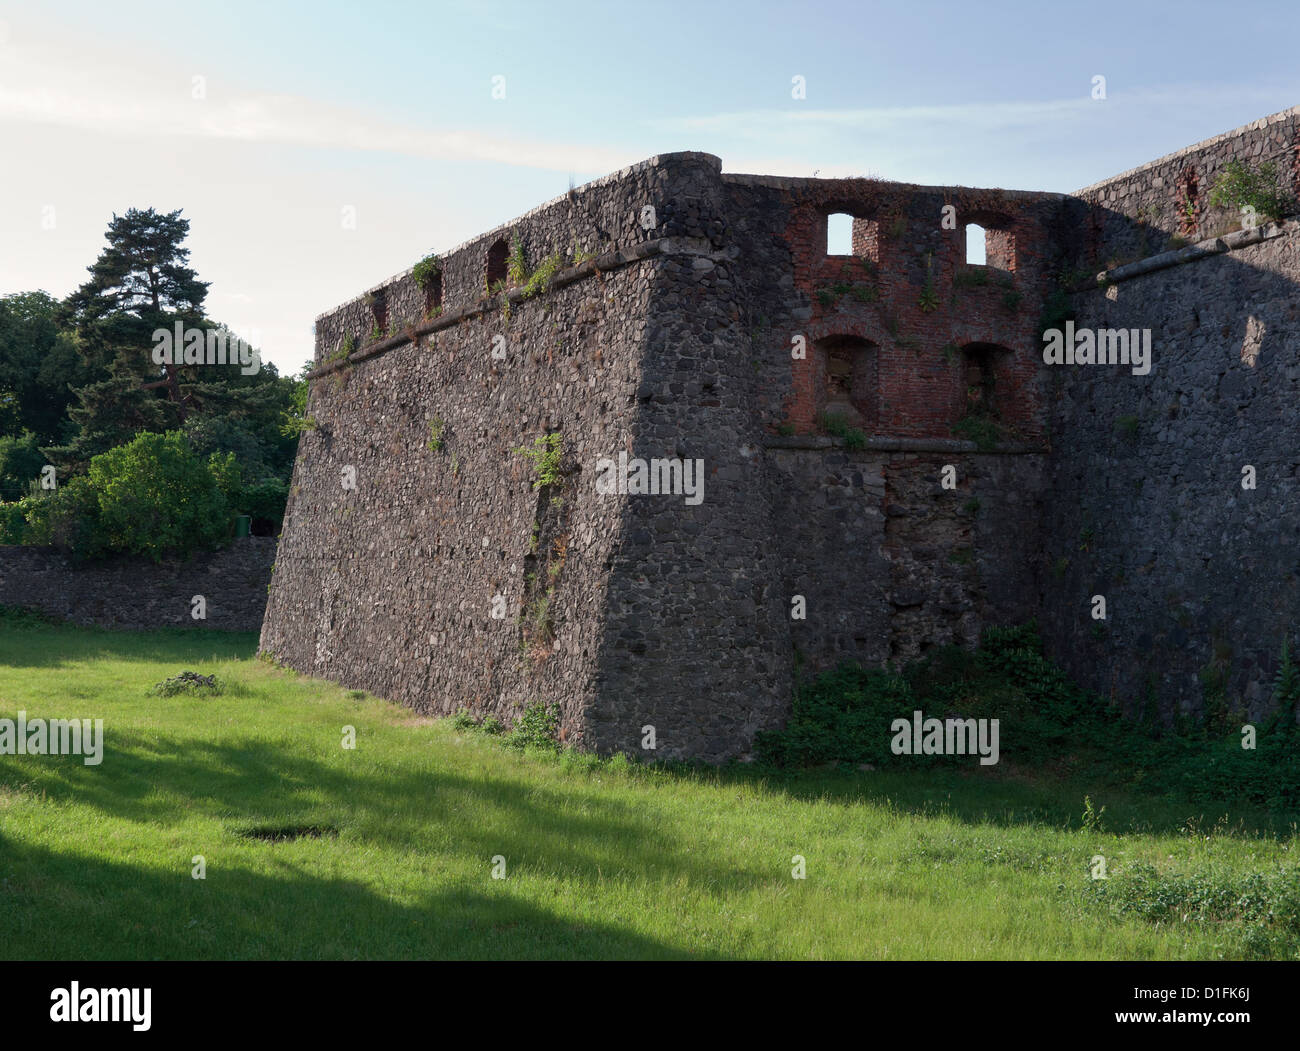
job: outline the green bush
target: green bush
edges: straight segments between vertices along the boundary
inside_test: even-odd
[[[11,545],[22,544],[27,530],[27,525],[25,519],[27,508],[22,500],[5,503],[0,503],[0,544]]]
[[[955,436],[973,442],[981,452],[995,449],[1002,437],[1002,428],[995,417],[986,412],[975,411],[969,413],[952,425],[950,429]]]
[[[282,521],[290,486],[276,477],[265,477],[256,482],[247,482],[234,453],[221,454],[214,453],[208,458],[207,466],[231,513],[247,515],[256,520],[269,521],[278,527]]]
[[[243,486],[242,471],[235,454],[231,452],[224,454],[213,452],[207,459],[207,468],[217,488],[232,506],[238,498]],[[191,445],[190,452],[194,451]]]
[[[530,747],[537,747],[552,750],[558,750],[559,710],[557,706],[549,706],[542,704],[535,704],[526,708],[506,737],[506,743],[512,747],[523,749]]]
[[[437,277],[442,271],[442,264],[439,256],[435,253],[430,253],[415,264],[412,270],[412,277],[419,288],[427,293]]]
[[[199,696],[210,696],[222,694],[225,685],[214,675],[204,676],[192,671],[187,670],[158,683],[149,691],[150,695],[168,697],[184,694]]]
[[[110,553],[111,546],[102,524],[98,496],[87,477],[75,477],[44,496],[31,498],[22,502],[28,505],[26,513],[27,531],[23,541],[28,544],[56,546],[78,560],[94,559]]]
[[[828,435],[844,439],[846,450],[860,450],[865,448],[867,443],[865,433],[859,429],[852,427],[846,417],[839,413],[822,412],[818,416],[817,421],[819,425]]]
[[[535,438],[531,447],[521,447],[513,449],[513,453],[527,457],[531,462],[538,475],[533,484],[534,491],[547,486],[559,484],[563,479],[560,469],[563,454],[562,437],[557,431]]]
[[[1224,168],[1210,193],[1209,202],[1213,207],[1225,207],[1237,210],[1250,206],[1261,219],[1276,220],[1294,210],[1294,201],[1280,189],[1277,168],[1273,162],[1265,162],[1256,166],[1240,161],[1230,161]]]
[[[64,623],[60,618],[30,607],[0,605],[0,627],[7,631],[13,629],[28,629],[60,625]]]
[[[1256,959],[1296,959],[1300,954],[1300,870],[1284,867],[1271,871],[1242,873],[1205,870],[1190,874],[1162,873],[1149,863],[1135,862],[1118,869],[1104,881],[1089,879],[1086,894],[1104,904],[1117,916],[1136,916],[1155,924],[1240,924],[1246,928],[1245,957]]]
[[[802,687],[795,698],[788,723],[783,730],[758,732],[755,743],[761,758],[780,766],[815,765],[829,762],[886,763],[899,758],[890,753],[891,721],[901,717],[910,718],[917,705],[907,680],[884,671],[870,670],[848,663]]]
[[[231,485],[232,458],[213,457],[207,464],[196,455],[182,432],[159,434],[144,432],[130,442],[91,459],[87,481],[98,504],[97,525],[104,544],[113,551],[146,555],[156,561],[171,552],[187,555],[202,549],[214,549],[228,536],[230,511],[221,487]],[[219,462],[220,482],[210,467]]]
[[[986,629],[978,649],[938,648],[896,674],[847,664],[800,686],[786,728],[756,735],[759,759],[780,766],[841,762],[886,765],[971,763],[970,756],[894,756],[890,748],[892,721],[920,709],[926,718],[998,718],[1000,756],[1021,767],[1053,767],[1072,757],[1093,763],[1108,782],[1141,786],[1144,793],[1206,803],[1234,801],[1286,814],[1300,812],[1300,731],[1295,722],[1295,706],[1300,694],[1300,675],[1284,653],[1274,692],[1274,715],[1257,726],[1256,748],[1244,750],[1239,726],[1224,735],[1207,726],[1192,726],[1173,733],[1145,721],[1123,719],[1117,708],[1076,684],[1044,654],[1035,625]]]
[[[275,478],[267,478],[260,481],[243,487],[238,498],[233,505],[237,511],[250,516],[254,519],[273,522],[277,527],[282,523],[289,493],[289,484]]]
[[[288,487],[274,478],[244,487],[234,453],[212,454],[205,463],[184,433],[175,431],[164,434],[142,433],[132,441],[91,459],[87,476],[73,478],[52,491],[28,497],[0,512],[0,542],[56,546],[81,561],[123,553],[147,555],[157,561],[167,554],[189,555],[195,551],[214,549],[228,538],[233,509],[276,522],[281,521]],[[21,529],[17,520],[20,513],[25,525]]]

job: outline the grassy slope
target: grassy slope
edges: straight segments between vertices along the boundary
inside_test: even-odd
[[[1263,816],[1234,813],[1235,834],[1192,832],[1186,819],[1210,829],[1220,814],[1091,792],[1117,834],[1080,829],[1083,787],[983,771],[900,774],[827,771],[765,779],[751,772],[673,772],[516,752],[389,704],[251,661],[254,638],[203,632],[131,634],[57,627],[0,627],[0,715],[104,718],[107,750],[101,767],[85,767],[77,757],[0,757],[0,958],[1197,958],[1242,955],[1244,931],[1234,922],[1152,924],[1099,906],[1086,872],[1092,855],[1105,854],[1113,876],[1139,860],[1173,873],[1272,873],[1292,861],[1293,835],[1247,834]],[[185,668],[216,673],[231,686],[216,699],[148,697],[149,686]],[[338,836],[267,844],[239,836],[240,828],[278,824],[336,825]],[[807,858],[807,880],[790,878],[794,854]],[[191,857],[206,858],[207,880],[191,879]],[[491,879],[492,856],[506,857],[507,879]],[[356,726],[357,749],[341,748],[342,727]]]

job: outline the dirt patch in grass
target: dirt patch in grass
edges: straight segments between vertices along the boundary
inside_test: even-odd
[[[338,831],[337,827],[326,825],[263,825],[243,828],[235,830],[237,835],[245,839],[267,842],[281,842],[305,838],[337,837]]]

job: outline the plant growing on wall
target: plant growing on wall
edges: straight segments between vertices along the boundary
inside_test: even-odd
[[[427,294],[436,278],[442,271],[442,263],[439,256],[435,253],[430,253],[413,266],[412,276],[418,287]]]
[[[281,415],[280,432],[284,437],[297,438],[306,431],[313,430],[318,426],[314,416],[307,412],[307,405],[309,397],[309,389],[305,374],[307,370],[306,365],[294,389],[290,407],[284,410]]]
[[[533,272],[529,275],[524,283],[523,294],[524,298],[529,298],[548,291],[551,281],[555,274],[563,266],[563,258],[557,251],[544,259]]]
[[[1225,166],[1209,195],[1210,206],[1240,210],[1251,207],[1258,216],[1271,220],[1278,220],[1294,209],[1294,202],[1280,189],[1276,165],[1270,161],[1255,166],[1247,162],[1233,160]]]
[[[987,411],[980,409],[973,409],[951,426],[954,435],[974,443],[979,451],[989,451],[995,448],[1001,436],[1001,430],[997,420]]]
[[[933,279],[933,259],[932,253],[927,255],[927,276],[919,297],[919,307],[924,312],[931,312],[937,308],[939,302]]]
[[[560,471],[560,463],[562,456],[562,436],[557,432],[537,437],[531,447],[521,447],[511,450],[516,454],[529,458],[538,476],[533,485],[534,490],[562,482]]]
[[[1282,643],[1279,666],[1274,682],[1272,698],[1276,706],[1270,727],[1277,724],[1283,716],[1292,717],[1300,700],[1300,671],[1290,657],[1288,640],[1284,638]]]
[[[528,266],[521,242],[517,235],[512,238],[510,253],[507,264],[508,283],[515,286],[525,284],[528,279]]]
[[[851,426],[845,417],[837,413],[821,412],[818,417],[818,424],[827,434],[844,440],[846,449],[851,451],[864,449],[866,445],[866,436],[864,432]]]
[[[343,339],[338,348],[325,359],[326,364],[332,363],[346,359],[356,349],[356,338],[352,335],[348,335]]]
[[[445,421],[440,416],[436,416],[428,422],[430,437],[426,447],[431,451],[438,452],[444,448],[444,434],[446,427]]]

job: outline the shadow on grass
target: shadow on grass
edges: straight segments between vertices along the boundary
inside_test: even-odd
[[[596,785],[545,787],[520,770],[517,777],[467,777],[445,769],[358,771],[288,751],[277,742],[255,739],[230,743],[125,734],[108,742],[102,765],[87,767],[76,757],[53,757],[58,766],[36,784],[50,803],[90,806],[107,816],[165,828],[201,817],[220,822],[232,840],[248,825],[316,825],[338,827],[341,849],[377,847],[460,857],[486,868],[494,855],[505,855],[514,871],[524,867],[598,883],[626,872],[631,879],[656,874],[738,891],[770,883],[774,873],[712,864],[703,852],[685,849],[675,831],[657,826],[654,814],[612,796]],[[0,756],[0,784],[33,783],[30,763]],[[412,739],[412,749],[428,749],[428,739]]]
[[[703,958],[603,922],[575,922],[512,896],[507,881],[488,887],[467,886],[428,895],[413,905],[395,902],[354,881],[324,878],[296,870],[283,879],[210,864],[206,880],[192,880],[188,858],[178,858],[175,873],[108,861],[88,854],[58,853],[0,835],[0,913],[5,916],[0,955],[8,960],[193,959],[641,959]]]

